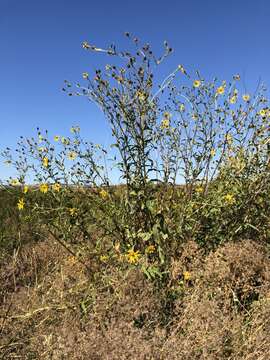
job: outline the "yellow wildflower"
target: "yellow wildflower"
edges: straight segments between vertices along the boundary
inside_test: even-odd
[[[56,183],[52,185],[53,192],[54,191],[59,192],[61,188],[61,185],[58,183]]]
[[[242,97],[245,102],[248,102],[250,99],[250,95],[248,94],[244,94]]]
[[[201,85],[201,81],[199,80],[194,80],[193,85],[196,89],[197,88]]]
[[[191,279],[191,273],[187,271],[184,271],[183,273],[183,277],[185,281],[187,281]]]
[[[70,129],[71,134],[72,133],[76,133],[80,132],[80,127],[78,126],[74,126],[76,127],[72,126]]]
[[[29,188],[26,184],[23,189],[23,193],[26,194],[28,192]]]
[[[224,94],[225,90],[225,86],[221,86],[219,87],[218,87],[216,91],[217,93],[217,94],[221,95]]]
[[[198,186],[195,188],[195,192],[198,194],[199,194],[203,193],[204,189],[203,186]]]
[[[40,133],[38,136],[39,142],[42,142],[44,139],[42,135]]]
[[[148,247],[147,245],[146,252],[146,253],[150,254],[155,252],[155,246],[153,245],[149,245]]]
[[[224,202],[225,200],[226,204],[230,205],[234,204],[236,200],[235,199],[233,195],[231,194],[226,194],[224,197]]]
[[[163,119],[161,123],[160,128],[164,130],[164,129],[168,129],[170,126],[170,120],[166,118],[164,119]]]
[[[64,137],[62,137],[61,140],[62,144],[66,145],[70,145],[68,144],[70,143],[68,139]]]
[[[54,137],[54,141],[57,142],[60,140],[60,136],[56,135]]]
[[[11,179],[10,183],[12,186],[16,186],[19,185],[19,180],[17,179]]]
[[[49,163],[49,159],[46,157],[44,157],[42,161],[44,167],[48,167]]]
[[[126,255],[127,261],[131,264],[136,264],[138,262],[140,255],[139,251],[134,251],[133,249],[129,249],[131,250],[128,250]]]
[[[237,100],[237,98],[234,94],[230,99],[230,103],[233,104],[235,104]]]
[[[69,212],[71,216],[76,216],[78,212],[79,211],[75,208],[69,208]]]
[[[49,188],[48,185],[49,184],[44,183],[42,184],[40,184],[39,188],[40,192],[45,193],[47,193]]]
[[[70,160],[75,160],[77,156],[77,153],[73,151],[72,151],[67,154],[67,158]]]
[[[102,262],[105,262],[110,258],[106,255],[102,255],[101,254],[100,259]]]
[[[181,112],[185,111],[185,105],[184,104],[180,104],[179,109]]]
[[[89,77],[89,76],[88,72],[83,72],[82,76],[84,79],[88,79]]]
[[[233,144],[232,143],[232,141],[233,139],[231,134],[227,134],[226,136],[226,140],[229,145]]]
[[[17,206],[19,210],[23,210],[25,205],[24,199],[22,198],[18,201]]]
[[[259,112],[259,114],[263,117],[265,117],[267,113],[266,113],[265,109],[261,109]]]
[[[210,152],[211,157],[214,157],[216,154],[216,150],[212,148]]]
[[[99,192],[99,193],[102,198],[103,199],[107,199],[107,198],[109,195],[107,191],[103,189]]]

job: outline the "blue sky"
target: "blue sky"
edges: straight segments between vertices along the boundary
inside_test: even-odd
[[[156,51],[161,50],[163,41],[167,40],[174,49],[174,53],[163,66],[164,74],[171,71],[181,62],[190,72],[199,69],[205,78],[217,76],[221,79],[229,80],[232,74],[241,73],[242,84],[248,92],[253,92],[260,78],[269,86],[270,74],[269,70],[270,58],[269,38],[270,32],[270,2],[266,0],[225,0],[221,1],[205,0],[172,0],[162,1],[144,0],[130,1],[116,0],[112,1],[68,0],[0,0],[0,148],[7,146],[14,146],[19,136],[32,136],[37,126],[48,129],[51,134],[67,134],[71,125],[80,125],[83,136],[98,143],[108,144],[109,140],[108,126],[103,116],[95,106],[83,98],[70,98],[61,91],[64,79],[75,81],[81,79],[82,71],[93,72],[95,67],[106,60],[96,54],[91,55],[82,49],[81,43],[85,40],[102,47],[114,42],[125,48],[127,43],[122,34],[126,31],[133,33],[143,41],[151,43]],[[7,170],[0,164],[0,179],[8,174]]]

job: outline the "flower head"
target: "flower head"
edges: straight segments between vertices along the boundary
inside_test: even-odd
[[[49,159],[46,157],[45,156],[42,160],[43,166],[47,168],[49,164]]]
[[[246,102],[248,102],[250,99],[250,95],[248,94],[244,94],[242,97],[242,99]]]
[[[69,212],[71,216],[76,216],[78,212],[79,211],[75,208],[69,208]]]
[[[224,94],[225,90],[225,86],[223,85],[219,87],[218,87],[216,91],[216,93],[220,95]]]
[[[162,130],[167,129],[170,127],[170,120],[166,118],[162,120],[160,127]]]
[[[191,273],[187,271],[184,271],[183,273],[183,277],[185,281],[187,281],[191,279]]]
[[[28,192],[29,188],[26,184],[23,188],[23,193],[26,194]]]
[[[156,249],[154,245],[149,245],[148,247],[147,245],[146,252],[146,253],[150,254],[154,253]]]
[[[89,77],[89,76],[88,72],[83,72],[82,76],[84,79],[88,79]]]
[[[40,184],[39,188],[40,192],[45,193],[47,193],[49,188],[48,185],[49,184],[44,183],[42,184]]]
[[[193,87],[197,88],[200,87],[201,83],[201,81],[199,80],[194,80],[193,85]]]
[[[134,251],[133,249],[129,249],[131,250],[128,250],[126,255],[127,261],[131,264],[136,264],[138,262],[140,255],[139,251]]]
[[[56,183],[52,185],[52,187],[53,191],[58,192],[60,191],[61,187],[62,186],[58,183]]]
[[[17,204],[18,211],[19,210],[23,210],[25,205],[24,199],[23,198],[19,199],[19,200]]]
[[[184,104],[180,104],[179,109],[181,112],[185,111],[185,105]]]
[[[267,113],[265,109],[261,109],[259,112],[259,114],[263,117],[264,117],[268,114]]]
[[[16,186],[20,184],[19,180],[17,179],[11,179],[10,183],[12,186]]]
[[[103,189],[99,192],[99,196],[100,195],[103,200],[104,198],[104,200],[108,198],[109,195],[107,191]]]
[[[60,136],[56,135],[54,137],[54,141],[57,142],[60,140]]]
[[[237,100],[237,96],[235,95],[234,95],[229,99],[231,100],[229,100],[231,104],[235,104]]]
[[[226,204],[231,205],[235,203],[236,202],[235,197],[231,194],[227,193],[229,194],[227,194],[224,196],[224,200]]]
[[[75,160],[77,156],[77,153],[73,151],[72,151],[67,154],[67,158],[70,160]]]

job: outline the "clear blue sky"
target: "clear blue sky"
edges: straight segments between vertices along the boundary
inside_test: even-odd
[[[185,0],[168,0],[164,1],[143,0],[131,1],[115,0],[111,1],[99,0],[0,0],[0,148],[14,145],[19,135],[32,136],[36,127],[46,128],[53,134],[67,134],[71,125],[80,125],[84,136],[99,143],[109,143],[109,134],[105,120],[97,108],[84,98],[70,98],[61,91],[64,79],[79,80],[83,71],[91,73],[103,58],[82,50],[81,43],[85,40],[102,47],[114,42],[124,46],[126,41],[122,33],[128,30],[144,41],[151,43],[157,51],[166,38],[174,49],[174,54],[163,66],[164,73],[173,70],[177,64],[181,63],[191,71],[199,69],[205,77],[217,76],[221,79],[229,79],[234,73],[240,73],[247,91],[252,93],[260,77],[270,85],[270,50],[269,46],[270,28],[270,0],[264,0]],[[0,164],[0,178],[8,173]]]

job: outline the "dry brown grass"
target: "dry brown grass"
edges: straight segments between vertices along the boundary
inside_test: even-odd
[[[1,318],[0,325],[0,359],[83,359],[87,360],[120,359],[191,359],[229,359],[268,360],[270,356],[269,338],[270,328],[270,259],[264,247],[248,240],[233,244],[227,244],[205,256],[194,242],[186,243],[180,257],[172,263],[170,276],[167,284],[160,288],[148,282],[139,270],[116,271],[114,265],[106,264],[95,275],[89,276],[85,268],[50,239],[24,248],[2,264],[0,275],[2,301],[0,309]],[[183,270],[191,273],[191,280],[181,283]]]

